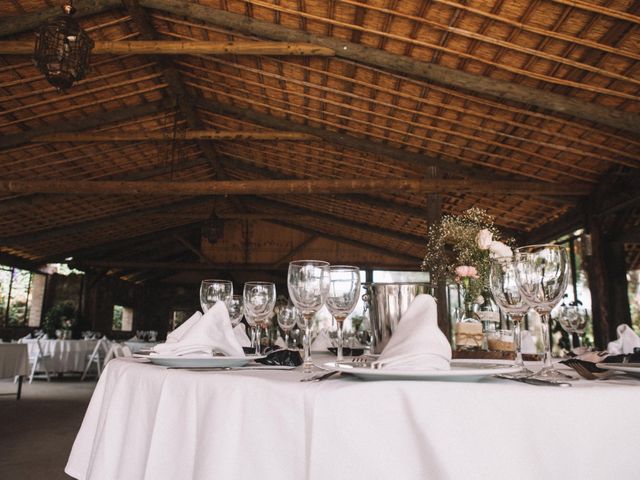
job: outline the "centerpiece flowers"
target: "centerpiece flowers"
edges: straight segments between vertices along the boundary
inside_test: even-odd
[[[489,291],[489,278],[490,266],[492,258],[513,256],[512,250],[507,244],[495,239],[500,238],[500,233],[494,224],[494,218],[484,210],[473,207],[458,215],[446,215],[442,217],[441,221],[430,227],[425,255],[422,264],[422,270],[429,271],[434,279],[441,280],[454,281],[463,288],[464,301],[466,310],[475,303],[483,303],[482,293]]]

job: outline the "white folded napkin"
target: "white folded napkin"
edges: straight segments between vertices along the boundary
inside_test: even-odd
[[[617,328],[618,339],[608,343],[607,350],[610,355],[626,354],[633,353],[635,348],[640,346],[640,338],[628,324],[620,324]]]
[[[401,318],[389,341],[376,362],[377,366],[387,369],[418,370],[449,370],[452,353],[449,341],[439,328],[437,322],[437,306],[434,299],[429,295],[421,294],[416,296]]]
[[[251,347],[251,341],[246,332],[245,326],[242,324],[238,324],[233,330],[236,338],[242,347]]]
[[[311,351],[322,352],[326,352],[329,348],[334,346],[334,345],[329,335],[325,330],[321,330],[317,337],[313,341],[310,347]]]
[[[224,301],[217,303],[203,315],[199,311],[167,336],[166,342],[153,347],[153,352],[158,355],[169,356],[207,357],[221,353],[227,356],[244,356],[243,350],[234,333]]]
[[[286,349],[287,347],[287,346],[283,338],[282,337],[278,337],[275,342],[275,346],[277,346],[283,349]]]
[[[537,354],[537,349],[532,335],[530,331],[523,329],[521,332],[521,352],[524,354]]]

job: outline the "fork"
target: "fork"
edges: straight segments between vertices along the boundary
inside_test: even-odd
[[[595,364],[577,359],[570,359],[560,362],[572,368],[582,377],[589,380],[605,379],[612,375],[613,372],[609,370],[605,370],[598,367]]]

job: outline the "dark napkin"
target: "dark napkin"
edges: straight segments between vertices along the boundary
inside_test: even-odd
[[[273,349],[267,353],[265,358],[254,360],[258,363],[267,365],[290,366],[297,366],[302,365],[303,361],[299,351],[298,350],[280,349]]]

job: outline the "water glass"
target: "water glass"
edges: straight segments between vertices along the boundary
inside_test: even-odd
[[[494,300],[503,313],[511,318],[514,326],[514,338],[516,345],[516,354],[515,365],[519,366],[522,370],[515,376],[527,376],[534,373],[525,367],[522,356],[522,351],[521,322],[530,307],[524,300],[522,296],[516,280],[516,270],[514,261],[514,257],[501,257],[493,260],[490,267],[489,284]]]
[[[549,315],[551,311],[560,301],[565,293],[570,273],[569,262],[569,256],[566,248],[558,245],[551,244],[526,246],[516,249],[515,256],[516,280],[522,297],[541,317],[541,331],[544,349],[543,368],[533,377],[552,380],[563,379],[569,377],[554,368],[551,362],[551,350],[549,326]]]
[[[227,303],[228,311],[232,327],[236,327],[241,321],[244,313],[243,306],[243,295],[233,295],[231,299]]]
[[[247,282],[244,286],[243,296],[245,316],[251,319],[255,326],[255,333],[256,339],[255,341],[256,353],[260,354],[260,328],[268,325],[269,318],[271,317],[276,300],[276,288],[274,283],[268,282]]]
[[[289,263],[287,282],[289,294],[293,303],[302,315],[300,326],[304,328],[303,346],[304,352],[304,358],[303,369],[306,374],[313,370],[310,346],[311,340],[311,326],[315,315],[325,303],[329,288],[329,262],[313,260],[302,260]]]
[[[203,312],[206,313],[216,302],[221,301],[227,303],[233,295],[233,286],[232,281],[216,279],[206,279],[201,282],[200,291],[200,302]]]
[[[344,359],[343,354],[343,325],[344,321],[354,309],[360,296],[360,272],[358,267],[337,265],[339,266],[331,266],[329,270],[329,291],[326,300],[326,304],[329,311],[333,316],[337,324],[337,338],[338,342],[337,351],[337,361],[341,361]]]
[[[301,316],[300,313],[295,306],[291,305],[286,305],[281,308],[278,312],[277,317],[277,321],[280,328],[284,331],[285,337],[285,342],[286,348],[289,348],[289,333],[296,324]]]

